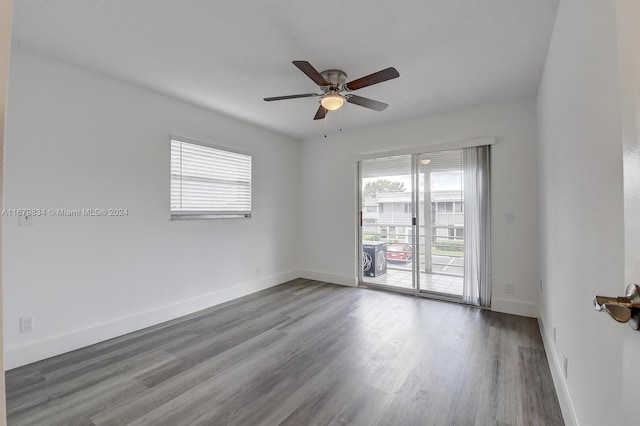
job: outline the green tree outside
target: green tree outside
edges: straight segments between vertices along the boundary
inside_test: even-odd
[[[392,181],[385,179],[382,179],[366,183],[363,192],[364,197],[375,198],[377,193],[401,192],[405,192],[405,187],[403,182]]]

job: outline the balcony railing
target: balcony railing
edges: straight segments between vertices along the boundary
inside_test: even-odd
[[[397,212],[386,212],[378,214],[378,224],[388,224],[391,226],[402,226],[411,225],[413,217],[411,213]]]
[[[418,242],[420,271],[440,275],[463,276],[464,256],[464,237],[454,235],[458,233],[463,233],[464,226],[448,225],[431,225],[430,245],[431,261],[426,263],[425,255],[427,252],[425,244],[424,226],[420,226],[420,237]],[[412,244],[412,228],[411,223],[402,224],[394,223],[363,224],[362,230],[365,241],[370,240],[386,242],[390,244],[395,243]],[[411,268],[411,263],[405,264],[389,264],[388,268],[406,270]]]

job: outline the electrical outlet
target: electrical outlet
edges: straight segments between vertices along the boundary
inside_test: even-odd
[[[540,291],[542,291],[543,287],[542,279],[541,281],[540,279],[539,284]]]
[[[512,212],[509,212],[505,213],[505,221],[508,222],[513,222],[514,220],[514,213]]]
[[[565,379],[568,379],[568,359],[566,355],[564,355],[564,360],[563,367]]]
[[[512,283],[507,283],[505,286],[505,292],[508,293],[514,293],[514,284]]]
[[[553,340],[555,344],[557,341],[557,329],[555,325],[553,327]]]
[[[25,317],[20,319],[20,332],[23,333],[32,332],[34,328],[34,317]]]

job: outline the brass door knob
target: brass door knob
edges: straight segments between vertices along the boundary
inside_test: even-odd
[[[626,289],[626,295],[622,297],[595,296],[593,302],[594,308],[598,311],[605,311],[615,320],[622,323],[627,323],[636,330],[640,329],[640,286],[636,284],[629,284]]]

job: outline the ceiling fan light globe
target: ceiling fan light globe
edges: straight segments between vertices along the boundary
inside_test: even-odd
[[[345,101],[343,97],[337,94],[332,95],[323,96],[320,102],[323,107],[329,111],[334,111],[339,109],[343,106]]]

